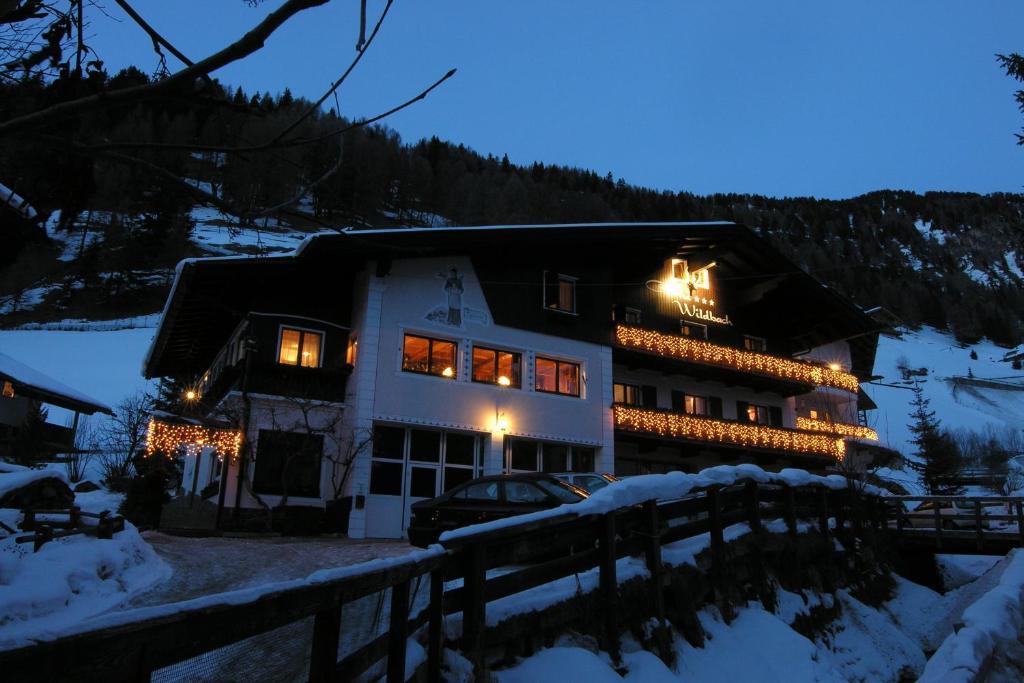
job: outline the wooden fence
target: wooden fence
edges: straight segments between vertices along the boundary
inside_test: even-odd
[[[486,628],[488,603],[561,578],[594,569],[600,574],[594,603],[599,611],[602,646],[617,653],[620,623],[617,560],[627,556],[643,557],[654,586],[664,586],[662,545],[708,533],[713,578],[722,576],[726,560],[724,529],[744,521],[756,535],[763,531],[762,519],[783,519],[788,533],[797,535],[798,519],[813,520],[818,533],[862,536],[870,540],[877,534],[901,533],[907,525],[898,498],[882,498],[848,489],[835,490],[816,485],[792,487],[746,481],[728,487],[716,486],[692,492],[680,500],[632,505],[600,514],[578,514],[572,510],[503,527],[463,535],[432,549],[389,564],[329,580],[271,592],[239,604],[217,603],[214,595],[201,606],[164,610],[161,616],[87,632],[0,653],[0,665],[5,681],[72,680],[149,680],[154,671],[313,616],[308,672],[309,681],[350,680],[386,658],[386,680],[391,683],[405,680],[407,637],[426,627],[427,657],[418,674],[429,681],[439,681],[446,615],[462,613],[462,638],[454,643],[480,673],[485,669],[484,649],[496,644]],[[387,631],[369,640],[338,661],[343,612],[349,603],[390,588],[390,613]],[[410,613],[410,585],[428,578],[430,596],[425,609]],[[649,616],[661,619],[665,612],[663,590],[654,590]],[[556,610],[553,619],[573,617]]]

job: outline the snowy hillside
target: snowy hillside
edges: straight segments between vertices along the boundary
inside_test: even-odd
[[[880,408],[869,420],[878,431],[881,440],[891,447],[906,454],[913,451],[908,424],[914,381],[920,382],[936,416],[947,429],[970,429],[981,432],[988,424],[999,430],[1006,428],[1024,429],[1024,392],[983,386],[967,386],[951,381],[955,377],[965,378],[970,374],[977,380],[989,380],[1024,387],[1024,371],[1014,371],[1009,362],[1001,360],[1008,350],[985,341],[962,348],[951,335],[924,326],[919,332],[906,332],[901,339],[883,336],[880,341],[873,373],[884,378],[863,387]],[[898,365],[904,358],[911,369],[927,368],[927,375],[904,380]],[[970,358],[972,350],[977,354],[977,361]]]

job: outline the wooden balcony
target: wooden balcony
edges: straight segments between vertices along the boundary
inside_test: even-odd
[[[845,457],[846,445],[844,440],[835,436],[793,429],[691,415],[658,409],[643,408],[616,404],[613,408],[615,429],[623,431],[675,440],[723,445],[758,450],[827,457],[840,461]]]
[[[842,371],[794,359],[737,349],[679,335],[671,335],[636,327],[617,324],[614,331],[615,359],[628,366],[649,367],[669,373],[685,374],[696,379],[718,381],[728,385],[749,387],[757,391],[768,391],[783,396],[792,396],[807,393],[819,387],[827,387],[855,393],[859,390],[859,382],[856,376]]]
[[[878,435],[876,430],[866,426],[835,422],[799,416],[795,419],[798,430],[823,433],[869,441],[878,441]]]
[[[347,365],[339,368],[309,368],[270,363],[253,363],[249,369],[244,388],[251,394],[261,394],[300,399],[339,402],[345,401],[347,383],[352,367]],[[204,403],[212,407],[231,391],[241,391],[245,364],[244,359],[234,365],[226,367],[203,394]]]

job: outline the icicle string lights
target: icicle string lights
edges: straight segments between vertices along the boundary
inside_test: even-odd
[[[212,448],[222,460],[225,456],[233,462],[237,459],[241,443],[242,435],[239,430],[229,429],[218,429],[196,424],[180,424],[170,423],[151,418],[147,429],[146,456],[151,458],[156,452],[164,453],[167,458],[173,458],[180,448],[185,448],[188,453],[195,453],[205,447]]]
[[[613,407],[616,428],[632,431],[690,440],[721,443],[753,448],[830,456],[841,461],[845,454],[845,443],[843,439],[823,434],[806,433],[751,423],[738,423],[715,419],[619,405]]]
[[[861,439],[874,441],[878,440],[877,432],[873,429],[865,426],[833,422],[798,416],[796,420],[797,429],[809,431],[822,432]]]
[[[615,331],[616,343],[620,346],[696,363],[726,367],[736,370],[814,385],[834,387],[856,394],[860,385],[856,376],[843,371],[824,367],[801,361],[736,349],[682,336],[665,334],[631,326],[617,325]]]

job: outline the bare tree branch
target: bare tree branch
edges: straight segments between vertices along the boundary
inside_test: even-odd
[[[190,67],[195,64],[159,33],[125,0],[114,0],[117,5],[144,31],[148,34],[155,45],[161,45],[184,64]]]
[[[288,20],[303,11],[326,4],[330,0],[287,0],[254,28],[233,43],[212,55],[158,82],[88,96],[53,105],[45,109],[0,123],[0,136],[6,136],[100,109],[134,103],[181,88],[194,88],[194,81],[252,54],[262,48],[269,37]]]

